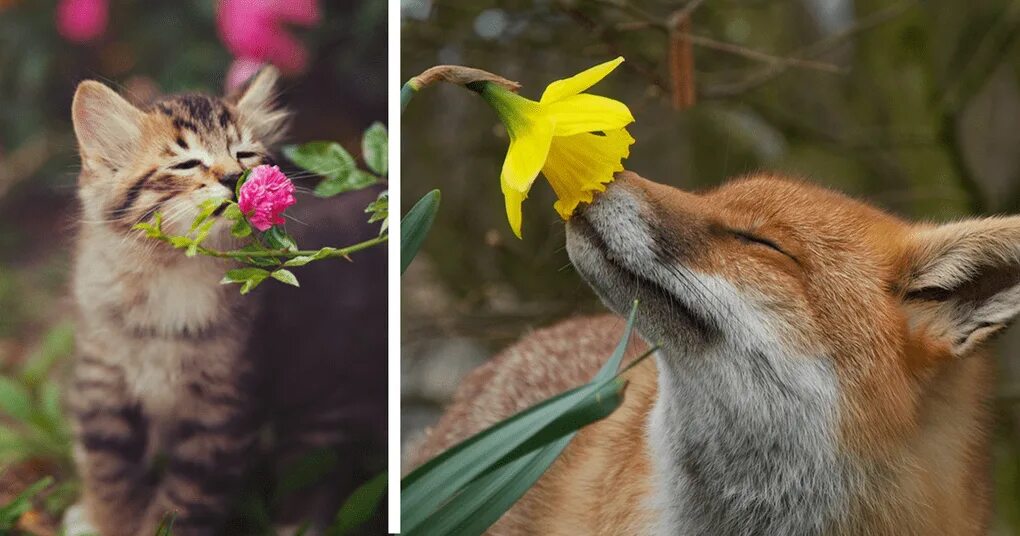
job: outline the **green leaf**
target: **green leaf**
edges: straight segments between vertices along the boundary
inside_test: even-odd
[[[429,231],[438,211],[441,197],[439,189],[435,189],[429,192],[418,201],[402,219],[400,224],[401,242],[401,274],[405,271],[419,251]]]
[[[460,489],[498,464],[508,463],[547,443],[558,439],[575,429],[608,415],[618,404],[625,381],[619,379],[602,385],[589,384],[562,393],[498,423],[440,454],[402,479],[402,528],[406,533],[414,530]]]
[[[173,526],[176,518],[176,514],[172,512],[165,514],[155,532],[155,536],[171,536],[173,533]]]
[[[296,251],[298,249],[295,240],[280,226],[274,226],[262,234],[271,249],[278,250]]]
[[[252,169],[245,169],[242,173],[237,182],[235,188],[235,199],[240,199],[240,193],[243,186],[248,179],[251,173]],[[237,212],[240,213],[239,207]]]
[[[193,242],[192,238],[184,236],[174,236],[169,238],[170,244],[174,247],[180,249],[189,247]]]
[[[374,223],[382,220],[379,232],[380,236],[386,232],[388,228],[389,219],[388,202],[388,191],[383,191],[378,195],[376,200],[371,203],[366,207],[365,212],[371,214],[367,223]]]
[[[37,386],[44,380],[57,361],[70,357],[74,350],[74,326],[69,322],[63,322],[49,329],[42,343],[25,361],[20,370],[20,376],[23,383],[29,386]]]
[[[188,247],[186,252],[186,256],[193,257],[197,254],[198,248],[208,237],[212,228],[216,222],[214,219],[208,219],[201,223],[192,242]]]
[[[296,287],[300,286],[298,281],[296,277],[293,273],[288,270],[284,269],[279,269],[270,273],[271,277],[283,283]]]
[[[376,200],[366,206],[365,213],[371,214],[368,223],[373,223],[377,221],[380,221],[388,217],[388,191],[383,191],[377,196]]]
[[[616,374],[628,344],[636,316],[636,303],[630,314],[624,335],[613,354],[590,383],[561,394],[502,421],[442,453],[402,479],[402,527],[407,534],[480,534],[533,485],[568,443],[576,430],[608,415],[622,403],[622,391],[626,383]]]
[[[150,238],[160,238],[164,236],[164,234],[161,228],[162,222],[162,213],[156,212],[151,220],[147,223],[143,222],[137,223],[131,229],[142,230]]]
[[[5,414],[13,418],[18,421],[27,422],[31,420],[32,416],[32,398],[28,388],[14,379],[6,376],[0,376],[0,414]]]
[[[341,508],[333,524],[327,531],[327,536],[346,536],[371,519],[378,508],[386,490],[387,473],[383,472],[360,486],[350,495]]]
[[[431,534],[456,534],[460,535],[481,534],[500,518],[518,500],[532,487],[574,437],[574,432],[540,449],[510,462],[480,477],[465,487],[452,499],[413,530],[404,532],[407,536]]]
[[[221,283],[227,284],[230,283],[241,283],[257,277],[265,278],[269,276],[269,271],[259,268],[247,267],[249,268],[242,268],[229,270],[225,275]]]
[[[239,283],[242,285],[240,290],[241,294],[246,294],[256,287],[270,276],[270,272],[261,268],[248,267],[244,268],[229,270],[221,281],[221,284]]]
[[[251,235],[254,230],[245,218],[242,217],[235,220],[231,228],[231,234],[237,238],[244,238]]]
[[[46,477],[31,485],[23,491],[10,502],[5,505],[0,506],[0,530],[5,531],[14,529],[15,525],[20,518],[32,508],[32,499],[52,484],[54,480],[52,477]]]
[[[236,221],[243,218],[244,216],[239,207],[236,203],[231,202],[229,206],[224,210],[223,215],[225,218],[231,221]]]
[[[319,482],[339,465],[340,459],[337,450],[323,447],[311,450],[296,460],[286,465],[280,473],[280,479],[274,494],[273,502],[277,503],[289,497],[294,493],[312,486]]]
[[[336,142],[322,141],[316,141],[297,146],[286,146],[283,150],[284,155],[296,165],[306,170],[332,180],[343,181],[356,169],[355,160],[345,149]]]
[[[264,257],[260,256],[256,257],[244,257],[244,262],[258,266],[270,267],[277,266],[280,262],[277,257]],[[254,241],[237,250],[243,252],[259,252],[268,251],[258,241]]]
[[[359,169],[354,169],[345,179],[336,179],[328,178],[320,182],[314,190],[314,194],[319,197],[331,197],[342,193],[359,190],[373,185],[378,183],[379,179],[375,176]]]
[[[296,267],[305,265],[313,261],[322,259],[337,251],[337,248],[329,247],[323,247],[312,255],[295,256],[284,263],[284,266],[291,267]]]
[[[372,171],[380,175],[385,176],[388,172],[388,135],[386,127],[381,122],[375,122],[366,130],[363,136],[362,145],[363,157],[368,168]]]
[[[199,210],[191,225],[189,232],[193,232],[205,223],[220,206],[229,201],[225,199],[208,199],[199,204]]]

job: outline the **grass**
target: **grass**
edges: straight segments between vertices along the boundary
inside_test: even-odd
[[[18,364],[0,376],[0,496],[15,495],[0,504],[0,535],[37,534],[60,534],[59,522],[64,512],[79,497],[80,483],[75,474],[71,451],[71,435],[63,411],[58,371],[68,362],[74,351],[74,331],[70,323],[59,323],[46,332],[37,348]],[[262,481],[247,486],[238,509],[245,527],[245,534],[270,536],[274,534],[271,521],[272,505],[288,495],[318,481],[340,461],[331,451],[312,452],[289,468],[279,482],[266,486],[267,471],[258,474]],[[346,536],[359,533],[377,514],[386,486],[386,472],[370,479],[353,492],[339,511],[328,532],[329,536]],[[173,534],[173,518],[168,516],[155,533],[168,536]]]

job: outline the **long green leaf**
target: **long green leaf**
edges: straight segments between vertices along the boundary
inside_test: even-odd
[[[28,512],[32,506],[32,499],[52,484],[54,479],[48,476],[33,484],[24,490],[10,502],[4,505],[0,505],[0,530],[6,530],[13,529],[15,524],[21,516]]]
[[[504,420],[440,454],[405,477],[402,482],[402,527],[406,532],[430,525],[423,523],[464,486],[499,465],[513,463],[533,451],[558,440],[582,427],[611,413],[621,402],[620,397],[625,381],[614,377],[626,348],[635,318],[636,303],[631,313],[622,339],[616,350],[591,383],[565,392]]]
[[[370,520],[378,508],[385,493],[387,480],[387,473],[383,472],[357,488],[344,503],[339,512],[334,523],[327,532],[328,536],[345,536]]]
[[[439,190],[432,190],[420,199],[403,218],[400,225],[401,241],[401,274],[405,271],[420,249],[433,223],[439,207],[441,196]]]
[[[29,422],[32,416],[32,401],[30,392],[26,386],[9,377],[0,376],[0,414],[5,414],[10,417],[22,422]]]
[[[22,366],[20,373],[23,383],[30,386],[36,386],[45,378],[56,362],[71,355],[74,349],[74,329],[72,324],[68,322],[63,322],[51,328],[46,334],[42,344],[26,360]]]

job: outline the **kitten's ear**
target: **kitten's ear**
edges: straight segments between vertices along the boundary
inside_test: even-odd
[[[72,116],[74,128],[83,161],[103,166],[108,170],[115,170],[124,165],[134,156],[141,138],[144,113],[120,96],[117,92],[98,82],[89,80],[79,84],[74,96],[72,106]]]
[[[958,357],[967,355],[990,337],[1005,328],[1020,312],[1020,216],[969,220],[935,227],[918,227],[910,237],[904,283],[906,307],[913,329],[923,331]]]
[[[251,130],[252,136],[266,145],[271,145],[280,140],[285,134],[285,128],[289,115],[286,110],[278,108],[275,103],[276,87],[280,77],[280,72],[274,67],[268,66],[263,68],[242,87],[237,94],[229,97],[236,105],[241,124]]]

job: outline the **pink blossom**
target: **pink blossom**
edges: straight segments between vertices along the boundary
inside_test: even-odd
[[[277,166],[261,165],[252,169],[247,179],[240,189],[238,203],[240,209],[248,219],[251,224],[260,231],[265,231],[274,226],[285,222],[281,213],[296,202],[294,195],[295,188],[290,179]]]
[[[227,93],[231,93],[246,82],[258,72],[266,63],[255,60],[239,58],[232,63],[227,74],[225,84]]]
[[[56,9],[56,24],[58,32],[64,39],[77,43],[85,43],[96,39],[102,36],[106,29],[108,21],[108,13],[109,9],[108,0],[61,0]]]
[[[255,63],[271,62],[285,72],[293,73],[303,70],[307,62],[307,52],[301,43],[288,33],[286,25],[311,26],[319,21],[320,14],[316,0],[220,0],[217,17],[220,36],[229,49],[238,59]]]

